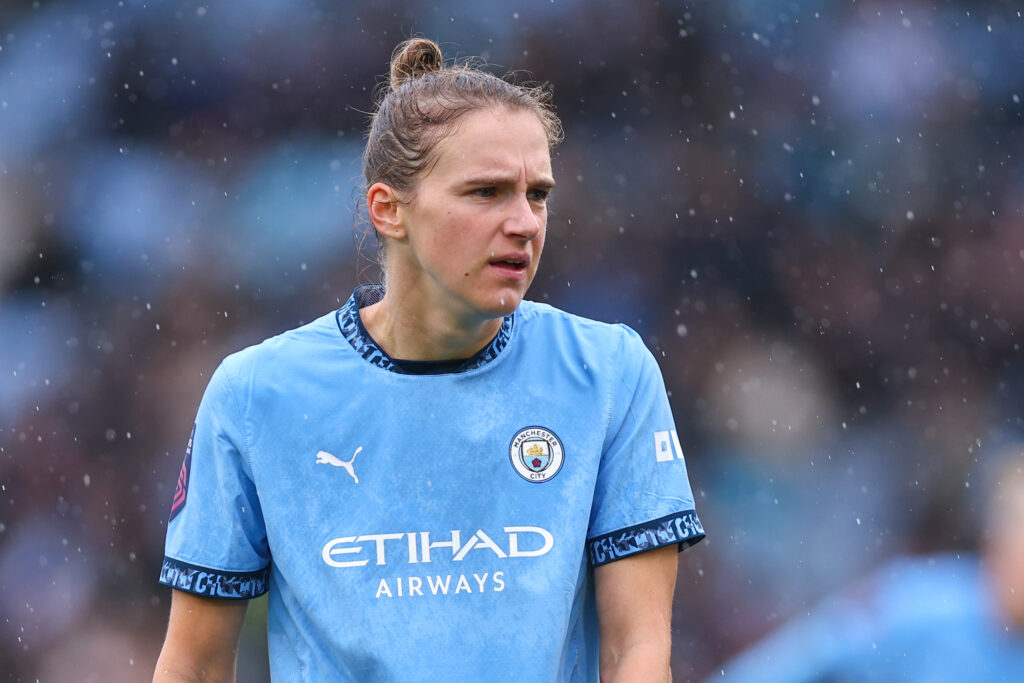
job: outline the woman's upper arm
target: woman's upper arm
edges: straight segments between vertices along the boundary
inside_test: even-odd
[[[174,589],[172,596],[169,625],[154,677],[154,683],[174,681],[234,681],[237,647],[248,600],[231,600],[202,597]]]
[[[671,615],[679,549],[672,545],[641,553],[599,566],[594,569],[595,592],[600,634],[600,658],[601,680],[606,683],[614,681],[670,681]]]

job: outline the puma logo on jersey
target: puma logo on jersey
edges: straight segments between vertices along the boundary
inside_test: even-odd
[[[328,452],[321,450],[316,455],[317,459],[315,464],[327,464],[338,467],[344,468],[354,480],[357,485],[360,482],[353,468],[353,463],[357,455],[364,449],[361,445],[355,451],[349,461],[342,461],[332,454]]]

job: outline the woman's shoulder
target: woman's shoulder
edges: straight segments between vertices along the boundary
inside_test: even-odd
[[[282,367],[316,357],[318,349],[338,345],[339,334],[336,319],[336,312],[332,311],[309,322],[254,343],[230,354],[222,361],[221,366],[230,373],[251,376],[254,369],[263,368]]]
[[[564,339],[574,339],[611,352],[638,345],[645,348],[638,334],[625,324],[604,322],[588,318],[565,311],[548,304],[524,300],[516,313],[516,324],[522,326],[524,334],[531,336],[551,335]]]
[[[523,300],[516,312],[517,319],[525,323],[556,326],[575,327],[596,334],[616,334],[621,325],[608,323],[588,318],[565,311],[549,304],[527,300]]]

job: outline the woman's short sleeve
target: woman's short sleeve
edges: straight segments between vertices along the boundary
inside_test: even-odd
[[[244,411],[239,406],[225,362],[213,375],[201,402],[177,482],[169,520],[160,582],[179,590],[210,597],[245,599],[257,596],[267,591],[270,556],[260,503],[246,458],[247,442]]]
[[[686,467],[661,374],[655,359],[636,333],[623,325],[624,334],[619,361],[621,377],[612,393],[612,428],[606,441],[598,474],[587,542],[588,555],[592,565],[599,565],[666,545],[677,544],[680,550],[703,540],[704,531],[696,513]]]

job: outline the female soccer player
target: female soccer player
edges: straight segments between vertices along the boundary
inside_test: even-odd
[[[339,311],[226,358],[215,373],[201,403],[172,508],[161,582],[174,588],[167,638],[157,666],[156,680],[231,680],[246,600],[268,591],[271,675],[285,681],[453,680],[576,681],[668,681],[671,609],[678,550],[703,538],[659,369],[637,335],[626,327],[602,324],[522,300],[537,270],[545,238],[548,196],[554,186],[549,153],[560,138],[560,125],[543,91],[512,84],[466,64],[446,64],[436,43],[416,38],[399,46],[391,63],[391,85],[373,117],[364,159],[368,214],[381,242],[386,286],[361,286]]]

